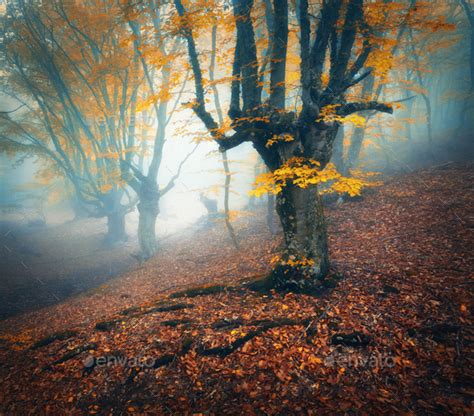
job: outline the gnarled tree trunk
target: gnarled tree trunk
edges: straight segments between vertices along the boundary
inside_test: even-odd
[[[273,269],[271,278],[276,288],[298,291],[312,291],[320,286],[320,280],[327,274],[329,267],[327,235],[322,203],[316,186],[301,188],[289,183],[277,196],[276,208],[282,224],[286,249],[282,259]]]
[[[351,63],[355,42],[364,27],[363,0],[322,2],[319,21],[313,33],[308,0],[297,1],[297,13],[300,30],[300,54],[301,96],[302,108],[300,112],[287,110],[286,89],[286,66],[288,43],[290,2],[283,0],[273,0],[273,22],[268,28],[270,51],[269,99],[263,102],[262,91],[265,84],[265,64],[259,61],[252,15],[254,0],[234,0],[233,6],[236,28],[236,42],[232,72],[233,78],[230,88],[229,116],[232,121],[233,134],[227,135],[206,108],[205,91],[199,56],[192,28],[185,24],[179,29],[187,42],[189,59],[194,76],[196,100],[192,108],[224,152],[245,142],[251,142],[271,172],[291,164],[292,158],[308,163],[308,167],[323,169],[331,158],[334,140],[338,129],[338,122],[325,119],[333,110],[335,116],[344,117],[360,111],[373,111],[394,112],[391,105],[365,99],[355,102],[346,102],[346,91],[371,75],[370,70],[362,71],[372,50],[372,42],[364,41],[363,48]],[[315,185],[300,189],[290,178],[277,197],[277,209],[284,231],[286,250],[280,262],[274,266],[270,279],[274,287],[299,291],[311,291],[319,286],[319,280],[327,274],[329,267],[326,229],[321,201]],[[181,18],[185,18],[187,12],[181,0],[174,0],[176,11]],[[273,137],[291,136],[291,140],[270,141]],[[343,15],[343,30],[334,30]],[[322,80],[325,70],[329,80],[326,85]],[[330,68],[325,64],[328,55]]]

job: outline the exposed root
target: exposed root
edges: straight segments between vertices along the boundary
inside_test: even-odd
[[[215,294],[235,290],[236,288],[232,286],[220,285],[213,285],[211,286],[202,286],[194,287],[173,293],[169,295],[169,298],[195,297],[197,296]]]
[[[149,307],[134,307],[126,309],[120,312],[121,315],[135,317],[151,313],[160,312],[164,312],[175,311],[184,309],[193,308],[195,305],[184,303],[174,303],[159,302],[155,306]]]
[[[83,352],[90,350],[93,350],[97,348],[97,344],[93,343],[89,343],[91,344],[86,344],[78,346],[71,350],[63,356],[60,358],[51,363],[50,365],[43,367],[43,371],[49,370],[53,367],[52,366],[60,364],[65,362],[75,357]]]
[[[200,347],[197,351],[199,354],[208,356],[211,355],[216,355],[222,358],[228,356],[249,341],[257,336],[270,329],[277,327],[299,325],[308,326],[312,323],[312,318],[298,319],[294,320],[294,319],[283,318],[279,320],[266,320],[250,322],[245,324],[250,326],[257,325],[256,329],[237,339],[229,345],[209,348]]]
[[[75,330],[66,330],[64,331],[58,332],[48,336],[38,341],[31,346],[31,349],[35,349],[43,347],[48,345],[58,340],[64,341],[65,340],[75,336],[79,333]]]
[[[166,354],[154,360],[153,366],[150,368],[156,369],[170,364],[174,361],[179,357],[184,355],[188,353],[191,348],[193,342],[191,338],[185,338],[182,343],[181,349],[176,353]],[[148,367],[133,367],[130,371],[128,376],[124,384],[131,384],[142,370]]]
[[[189,319],[183,318],[185,319],[179,319],[163,321],[162,320],[161,325],[166,326],[172,327],[176,327],[180,325],[189,325],[192,321]]]
[[[120,320],[115,319],[117,320],[104,321],[96,323],[95,328],[96,330],[101,331],[107,332],[113,329],[120,321]]]
[[[339,333],[332,336],[331,341],[332,345],[340,345],[354,347],[360,347],[366,346],[370,343],[371,339],[369,336],[360,332],[354,332],[349,334],[345,334]]]

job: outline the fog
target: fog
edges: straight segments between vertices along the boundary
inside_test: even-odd
[[[419,36],[419,43],[406,35],[399,52],[395,53],[382,87],[373,84],[368,98],[374,97],[378,88],[378,100],[394,103],[394,114],[367,112],[360,113],[365,119],[363,127],[346,122],[341,123],[340,130],[344,132],[344,140],[335,139],[333,161],[343,174],[351,175],[349,169],[336,160],[337,146],[344,159],[348,159],[353,138],[362,130],[362,145],[353,169],[377,174],[384,178],[458,160],[468,160],[472,155],[472,108],[466,107],[470,85],[470,43],[468,23],[457,8],[446,24],[451,27]],[[165,136],[157,178],[158,188],[162,191],[178,172],[173,188],[159,199],[159,213],[155,226],[158,251],[171,239],[201,231],[201,227],[224,227],[225,216],[236,224],[248,215],[265,220],[268,196],[264,195],[255,202],[249,195],[258,174],[265,171],[264,163],[251,144],[247,142],[227,151],[230,172],[229,213],[225,213],[225,185],[226,177],[218,144],[212,139],[201,121],[187,105],[195,99],[194,81],[188,70],[177,71],[178,82],[172,88]],[[2,222],[5,247],[2,263],[4,271],[13,275],[3,289],[17,293],[22,288],[11,283],[24,272],[15,268],[24,261],[22,253],[15,257],[15,247],[27,253],[35,251],[49,266],[37,273],[50,277],[56,273],[57,262],[62,262],[66,271],[60,275],[65,279],[81,279],[86,275],[93,280],[93,274],[108,267],[107,279],[137,265],[134,255],[140,251],[137,233],[139,226],[139,211],[135,200],[125,217],[127,240],[109,248],[123,261],[111,272],[110,261],[100,263],[96,271],[67,266],[69,257],[74,258],[74,253],[55,255],[63,237],[65,246],[79,238],[66,230],[81,230],[82,236],[92,237],[94,244],[82,254],[93,254],[107,236],[107,217],[89,211],[79,219],[74,209],[74,189],[69,177],[58,169],[46,181],[41,178],[45,170],[52,169],[47,157],[24,148],[11,149],[6,145],[0,157]],[[34,100],[9,81],[14,71],[5,45],[4,69],[0,68],[3,90],[0,96],[0,112],[5,133],[2,137],[6,144],[16,134],[9,127],[10,119],[15,123],[28,123]],[[142,174],[147,175],[152,159],[152,136],[160,123],[149,107],[147,117],[137,114],[137,125],[142,131],[141,145],[148,146],[148,151],[130,158],[131,164],[142,166]],[[216,87],[223,111],[227,112],[230,100],[229,83],[219,83]],[[121,184],[121,203],[125,205],[138,195],[128,184]],[[298,86],[291,86],[287,93],[287,106],[300,106]],[[216,201],[219,215],[211,221],[202,197]],[[216,119],[219,115],[209,87],[207,103],[211,115]],[[229,67],[217,68],[216,78],[229,76]],[[57,234],[51,247],[40,242],[50,239],[49,231]],[[204,34],[201,47],[209,42],[209,37]],[[231,42],[223,47],[223,51],[233,50]],[[49,135],[39,123],[40,135]],[[80,96],[77,85],[73,84],[72,91]],[[157,86],[164,76],[157,74]],[[81,290],[95,284],[88,282]],[[32,132],[38,126],[28,125]],[[145,133],[145,124],[150,133]]]

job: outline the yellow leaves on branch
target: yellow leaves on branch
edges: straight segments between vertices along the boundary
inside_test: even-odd
[[[287,265],[291,267],[312,267],[315,263],[315,261],[306,257],[302,255],[302,256],[297,257],[294,255],[290,255],[285,258],[285,259],[281,256],[279,255],[275,255],[271,260],[271,264],[274,264]]]
[[[273,135],[271,139],[268,140],[265,146],[268,148],[269,148],[274,144],[278,142],[290,142],[294,141],[294,137],[292,135],[285,133],[286,134],[277,135]]]
[[[139,112],[145,110],[161,101],[165,102],[170,100],[171,96],[170,92],[167,88],[163,88],[159,93],[151,95],[142,101],[138,102],[136,107],[136,111]]]
[[[113,188],[113,185],[111,184],[105,184],[101,186],[99,187],[101,188],[99,188],[102,193],[106,193],[110,192]]]
[[[278,194],[283,188],[289,184],[295,185],[301,188],[306,188],[323,183],[330,183],[330,186],[319,192],[324,193],[346,193],[352,196],[360,195],[361,191],[364,187],[375,186],[380,184],[376,182],[369,182],[368,177],[376,175],[372,173],[353,172],[354,177],[343,177],[336,169],[333,163],[329,163],[322,171],[320,168],[320,163],[316,160],[300,157],[294,157],[289,160],[279,168],[274,171],[261,174],[255,179],[255,188],[249,192],[251,196],[260,197],[267,193]]]
[[[338,115],[336,111],[340,104],[333,104],[325,106],[321,109],[320,114],[317,121],[321,122],[322,121],[328,123],[335,122],[346,123],[350,123],[357,127],[361,127],[359,128],[365,127],[366,122],[365,118],[357,114],[352,114],[345,116]]]
[[[103,169],[98,172],[99,180],[99,184],[98,188],[102,194],[106,194],[114,189],[126,187],[126,183],[122,176],[121,170],[118,168],[116,169],[110,169],[112,170]]]
[[[374,76],[383,78],[387,76],[388,72],[392,69],[393,61],[393,57],[392,52],[394,44],[385,39],[384,42],[379,42],[379,48],[375,51],[370,54],[368,58],[366,63],[367,67],[371,67]]]

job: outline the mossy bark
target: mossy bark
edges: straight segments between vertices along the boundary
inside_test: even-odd
[[[329,270],[328,247],[326,226],[321,199],[315,186],[303,188],[289,184],[277,196],[277,203],[276,208],[282,224],[285,243],[285,251],[281,259],[270,274],[274,288],[296,291],[311,292],[321,287],[321,279],[325,277]]]

